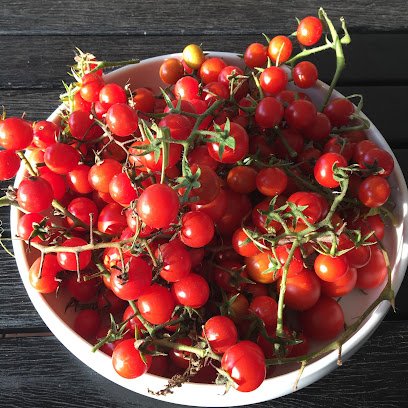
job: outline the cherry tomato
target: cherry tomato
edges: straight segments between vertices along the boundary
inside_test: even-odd
[[[323,26],[321,21],[317,18],[313,16],[309,16],[303,19],[302,19],[298,26],[297,31],[297,38],[300,43],[306,46],[311,46],[318,42],[320,38],[323,31]]]
[[[344,328],[344,314],[342,309],[338,302],[330,297],[322,295],[315,305],[308,309],[300,313],[300,322],[303,329],[308,336],[313,339],[322,341],[334,339]]]
[[[295,66],[292,74],[294,82],[299,88],[304,89],[312,87],[317,81],[318,77],[318,71],[315,65],[308,61],[302,61]]]
[[[271,60],[276,64],[280,64],[286,61],[290,58],[292,52],[293,46],[291,41],[287,36],[280,35],[273,38],[270,42],[268,48],[268,55]]]
[[[54,197],[54,192],[49,182],[43,178],[31,176],[31,177],[22,180],[19,185],[17,191],[17,202],[22,209],[31,212],[41,212],[47,209],[51,204]]]
[[[33,141],[33,128],[31,124],[24,119],[20,118],[11,117],[1,121],[0,124],[0,145],[7,150],[13,150],[13,151],[26,149]]]
[[[112,290],[115,295],[121,299],[126,300],[134,300],[139,298],[149,290],[152,278],[152,269],[141,257],[133,257],[124,265],[119,261],[117,269],[112,269],[110,281]],[[123,267],[125,271],[121,271]]]
[[[289,126],[295,129],[300,130],[310,127],[314,122],[317,116],[317,112],[316,108],[313,103],[306,100],[299,99],[292,102],[285,110],[284,117],[287,122]]]
[[[194,308],[199,308],[205,305],[209,297],[209,287],[207,281],[201,276],[197,274],[191,273],[184,278],[172,284],[172,292],[174,296],[178,303],[187,306]]]
[[[390,186],[387,180],[380,176],[370,176],[361,182],[358,192],[359,198],[363,204],[368,207],[373,208],[381,206],[388,200],[391,190]]]
[[[137,211],[140,218],[144,222],[149,226],[155,228],[160,228],[167,227],[177,216],[180,206],[178,195],[171,187],[165,184],[153,184],[145,189],[137,202]]]
[[[87,267],[91,259],[91,250],[87,250],[79,252],[78,257],[78,266],[77,263],[77,258],[74,252],[57,252],[57,259],[60,266],[64,269],[71,271],[77,271],[77,269],[82,270]],[[64,247],[80,247],[88,244],[84,239],[74,237],[66,240],[61,246]]]
[[[329,119],[333,127],[338,127],[346,125],[350,121],[350,117],[355,111],[353,104],[349,100],[345,98],[336,98],[329,102],[329,104],[324,108],[323,112]]]
[[[381,250],[376,246],[371,246],[371,256],[370,260],[366,265],[362,267],[357,269],[357,277],[356,286],[361,289],[366,290],[374,288],[378,286],[383,283],[387,276],[388,272],[385,259],[383,254]]]
[[[256,344],[247,340],[245,340],[237,343],[229,348],[223,355],[220,367],[228,373],[237,385],[236,389],[241,392],[249,392],[254,390],[260,386],[265,379],[266,371],[266,367],[264,359],[264,355],[260,347]]]
[[[316,180],[320,184],[325,187],[333,188],[339,186],[339,181],[335,180],[333,176],[334,174],[333,168],[335,164],[338,167],[347,167],[347,162],[345,158],[341,155],[337,153],[326,153],[320,156],[315,165],[314,170],[314,175]]]
[[[232,148],[226,145],[224,150],[221,155],[219,143],[214,143],[208,142],[207,145],[208,151],[211,157],[220,162],[225,163],[234,163],[244,158],[248,152],[249,144],[249,139],[248,135],[246,131],[243,127],[238,124],[234,123],[230,123],[230,127],[229,136],[235,140],[235,148]],[[221,130],[225,130],[225,124],[220,126]]]
[[[153,284],[145,293],[140,296],[137,302],[137,307],[144,318],[151,324],[162,324],[169,321],[173,313],[175,305],[175,301],[174,297],[167,288],[157,284]]]
[[[14,151],[10,150],[4,150],[0,152],[0,180],[8,180],[14,177],[17,173],[19,169],[21,162],[19,157]]]
[[[200,46],[199,46],[195,44],[191,44],[187,46],[186,46],[183,51],[183,59],[187,65],[189,67],[193,69],[199,69],[205,60],[205,56],[203,51]]]
[[[52,254],[45,254],[42,267],[40,270],[41,264],[41,257],[37,258],[30,268],[29,273],[29,279],[30,283],[34,289],[38,292],[43,293],[50,293],[55,291],[58,287],[58,282],[56,278],[57,273],[62,270],[62,269],[57,260],[57,256]]]
[[[186,245],[194,248],[198,248],[202,247],[206,245],[210,242],[214,235],[214,223],[210,216],[203,212],[197,211],[191,211],[183,215],[181,222],[180,238]]]
[[[287,278],[284,296],[284,304],[294,310],[305,310],[309,309],[316,304],[321,294],[321,285],[319,280],[315,273],[309,269],[304,268],[303,271],[293,276]],[[280,293],[282,282],[281,284],[281,278],[277,283],[278,294]]]
[[[251,43],[247,48],[244,54],[244,59],[245,63],[249,68],[262,67],[266,64],[268,55],[267,47],[262,44],[258,43]]]
[[[156,258],[161,257],[162,263],[162,267],[160,271],[160,274],[162,278],[170,282],[175,282],[187,276],[190,272],[192,265],[192,261],[190,255],[185,246],[181,243],[171,241],[162,245],[156,250],[155,255]]]
[[[221,316],[215,316],[211,318],[205,323],[204,327],[203,332],[211,347],[214,352],[218,354],[223,354],[229,348],[236,343],[238,336],[237,330],[235,324],[227,317],[219,315]]]
[[[285,89],[288,81],[287,73],[280,67],[272,66],[265,69],[261,74],[259,79],[261,88],[265,91],[273,95],[278,94]]]
[[[283,118],[284,112],[284,108],[282,103],[277,99],[273,97],[266,97],[261,100],[257,106],[255,113],[255,117],[256,121],[261,127],[266,128],[272,128],[276,126],[280,123]]]
[[[140,351],[135,348],[135,339],[129,339],[121,342],[114,350],[112,356],[112,363],[115,370],[120,376],[129,379],[137,378],[146,373],[150,368],[152,361],[152,356],[144,353],[144,358],[142,359]]]
[[[345,276],[348,270],[349,266],[347,258],[343,255],[334,257],[324,254],[319,254],[314,262],[314,269],[318,277],[323,280],[329,282],[333,282],[338,280]]]
[[[170,58],[164,61],[160,67],[159,73],[161,80],[167,84],[172,85],[176,83],[184,74],[184,67],[180,60],[174,58]]]

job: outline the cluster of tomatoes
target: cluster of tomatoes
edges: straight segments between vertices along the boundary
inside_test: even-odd
[[[300,90],[314,86],[319,75],[316,66],[305,60],[289,68],[294,39],[278,35],[267,45],[252,43],[244,54],[245,69],[227,64],[223,59],[207,56],[194,44],[185,47],[182,60],[171,58],[162,63],[158,77],[169,86],[156,96],[150,88],[131,88],[105,82],[96,60],[82,60],[80,86],[69,93],[60,126],[50,121],[31,123],[23,118],[4,118],[0,124],[0,143],[6,150],[0,152],[0,179],[13,178],[20,165],[19,151],[29,149],[28,169],[12,197],[24,212],[18,223],[18,235],[44,253],[29,268],[31,286],[43,294],[66,289],[79,310],[73,329],[112,357],[114,368],[124,378],[135,378],[146,372],[169,377],[192,367],[195,350],[207,352],[211,359],[190,381],[214,381],[220,368],[229,375],[238,391],[254,391],[272,371],[264,360],[307,355],[310,340],[332,340],[344,329],[344,314],[337,300],[357,288],[368,290],[381,284],[388,274],[384,255],[377,243],[385,234],[380,209],[388,200],[390,189],[387,179],[393,168],[393,156],[367,139],[363,130],[346,130],[357,114],[354,106],[346,97],[330,101],[320,113],[306,93],[286,89],[291,80]],[[296,40],[305,47],[313,46],[322,37],[323,25],[316,17],[306,17],[298,26]],[[43,216],[51,205],[64,213],[57,223]],[[344,200],[335,204],[335,198],[342,193]],[[110,315],[117,319],[115,325],[106,319]]]

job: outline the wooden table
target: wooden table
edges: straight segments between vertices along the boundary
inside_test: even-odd
[[[61,80],[70,80],[66,74],[77,47],[84,51],[93,53],[100,59],[113,60],[142,59],[162,54],[181,51],[189,43],[202,43],[204,49],[242,53],[251,42],[263,42],[262,32],[270,37],[295,31],[296,19],[315,14],[321,4],[339,28],[338,17],[344,16],[353,41],[345,50],[347,67],[337,89],[346,94],[361,93],[364,97],[364,111],[381,131],[395,153],[406,177],[408,173],[408,145],[406,128],[408,81],[407,67],[408,17],[405,0],[343,2],[343,7],[336,2],[290,1],[278,4],[266,0],[189,2],[184,0],[166,3],[121,1],[117,3],[103,0],[86,4],[79,0],[30,2],[16,0],[0,7],[0,104],[5,106],[8,116],[18,116],[25,112],[29,120],[43,120],[57,107],[59,94],[63,91]],[[49,332],[26,295],[13,259],[0,249],[0,406],[5,407],[161,407],[170,406],[128,391],[112,383],[89,369],[66,350]],[[408,286],[406,279],[396,299],[397,313],[390,313],[369,341],[345,364],[323,379],[305,389],[276,400],[259,404],[263,407],[323,406],[338,407],[401,407],[408,401]],[[321,79],[329,81],[334,67],[334,60],[320,54],[317,59]],[[0,213],[5,238],[9,233],[8,209],[1,208]]]

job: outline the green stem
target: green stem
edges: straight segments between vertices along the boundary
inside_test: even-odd
[[[130,65],[139,63],[141,61],[138,59],[135,60],[123,61],[116,62],[100,61],[95,65],[97,66],[90,71],[91,72],[95,72],[101,69],[109,67],[113,67]],[[92,65],[94,65],[93,62]]]

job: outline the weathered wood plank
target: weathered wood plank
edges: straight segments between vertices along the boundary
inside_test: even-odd
[[[406,12],[406,2],[402,0],[394,0],[389,2],[364,0],[341,6],[334,2],[307,0],[300,2],[292,0],[286,1],[284,7],[279,3],[262,0],[251,2],[239,0],[232,3],[215,1],[200,2],[192,7],[192,3],[187,0],[161,2],[160,5],[153,1],[135,2],[127,0],[120,2],[120,8],[116,2],[101,1],[96,5],[77,0],[66,2],[58,0],[45,0],[40,3],[17,0],[3,5],[0,11],[0,33],[28,35],[35,34],[47,34],[62,35],[74,33],[87,35],[100,34],[108,35],[119,34],[125,35],[132,34],[195,34],[199,33],[210,34],[255,33],[261,32],[270,33],[289,33],[296,30],[296,17],[302,18],[308,15],[317,15],[318,8],[322,6],[333,21],[337,21],[341,16],[345,17],[350,31],[385,31],[408,30],[408,20]]]
[[[27,36],[4,35],[0,37],[0,55],[7,55],[10,49],[20,50],[10,58],[0,58],[0,89],[27,88],[61,88],[62,80],[69,81],[68,66],[74,63],[73,58],[77,47],[83,51],[92,53],[102,60],[117,61],[135,59],[144,59],[169,53],[181,52],[185,46],[191,43],[201,44],[205,50],[244,53],[247,46],[253,42],[266,43],[260,31],[255,34],[233,34],[223,37],[201,33],[196,35],[154,36],[150,35],[108,36],[95,35],[91,36],[41,36],[37,35]],[[408,76],[405,68],[408,64],[408,54],[400,52],[408,41],[408,34],[352,34],[352,43],[345,47],[346,67],[340,79],[341,85],[375,85],[386,84],[399,86],[408,84]],[[315,54],[310,60],[315,62],[319,70],[319,78],[326,82],[331,81],[335,68],[335,57],[332,51]],[[388,58],[378,58],[378,49],[386,49],[388,55],[392,55],[392,65]],[[295,44],[294,53],[300,49]]]
[[[0,365],[0,394],[2,398],[2,407],[62,407],[89,408],[105,406],[114,407],[132,406],[141,408],[168,407],[166,403],[156,401],[117,386],[91,370],[74,357],[53,337],[28,337],[24,338],[11,338],[0,340]],[[258,407],[291,407],[300,405],[309,408],[326,406],[335,407],[403,407],[408,393],[408,322],[400,323],[389,322],[382,324],[368,342],[352,357],[340,367],[323,379],[306,388],[276,400],[260,403]],[[194,404],[194,395],[190,403]]]

